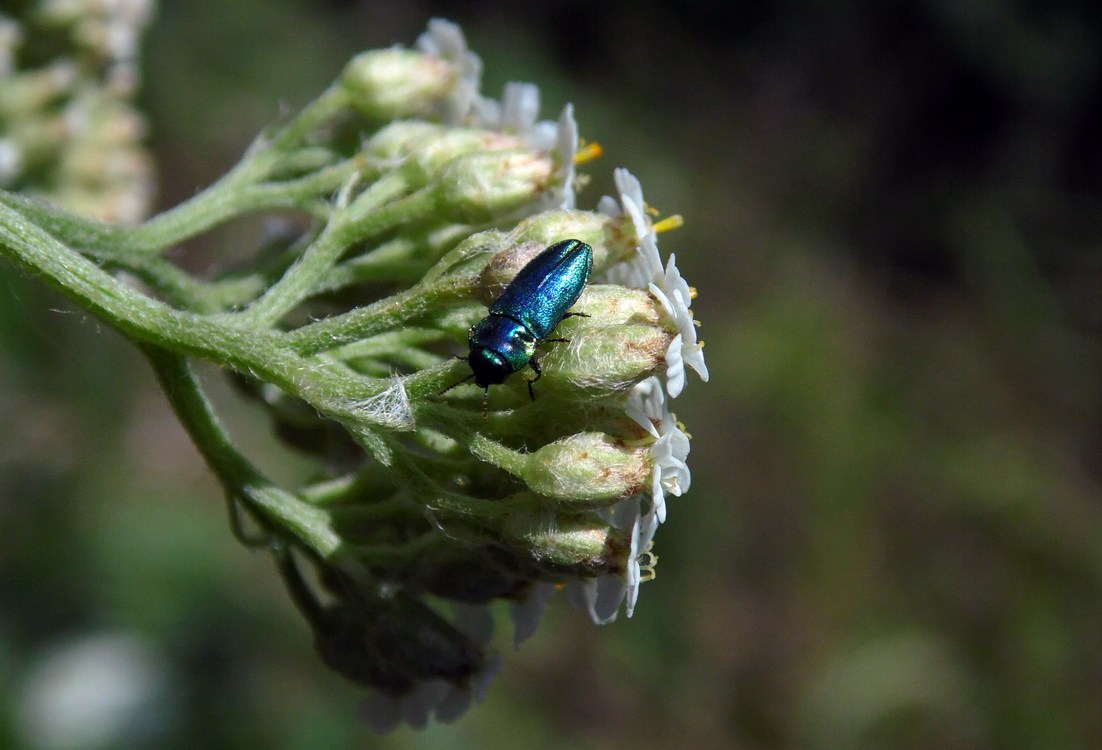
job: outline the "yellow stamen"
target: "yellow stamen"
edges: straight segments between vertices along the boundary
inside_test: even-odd
[[[581,165],[595,160],[599,158],[603,155],[603,149],[597,141],[587,143],[583,142],[580,146],[574,157],[574,161],[575,165]]]
[[[661,233],[679,228],[684,225],[684,220],[682,216],[678,214],[674,214],[663,219],[655,223],[652,228],[657,233]]]
[[[689,286],[689,295],[691,300],[695,300],[698,294],[697,289],[693,286]],[[694,324],[698,327],[700,327],[700,321],[694,321]]]

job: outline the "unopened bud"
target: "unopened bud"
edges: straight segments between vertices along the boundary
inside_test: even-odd
[[[665,355],[673,337],[667,331],[651,325],[631,324],[604,326],[599,323],[595,325],[578,324],[573,330],[565,334],[570,340],[568,344],[553,348],[541,359],[547,382],[546,388],[560,390],[565,395],[577,388],[586,389],[590,398],[596,393],[604,395],[620,391],[665,367]]]
[[[553,164],[550,155],[524,150],[472,153],[453,160],[442,170],[437,192],[439,212],[449,220],[466,223],[486,222],[514,211],[535,200],[546,190],[553,173]]]
[[[586,314],[599,325],[606,326],[633,324],[653,326],[657,327],[662,319],[659,305],[648,291],[628,288],[613,284],[590,284],[576,304],[575,309]]]
[[[517,273],[547,246],[536,242],[525,242],[520,244],[513,244],[493,256],[479,275],[479,282],[476,290],[479,300],[488,307],[500,296],[506,286],[516,277]]]
[[[398,48],[365,52],[352,59],[345,68],[340,80],[355,107],[369,117],[381,120],[429,116],[435,111],[437,103],[448,96],[456,84],[458,71],[448,61],[416,51]]]
[[[411,144],[420,138],[444,132],[445,128],[439,125],[419,120],[400,120],[386,125],[375,133],[364,143],[362,151],[368,158],[384,162],[400,162],[408,157]]]
[[[568,209],[556,209],[541,212],[522,220],[512,232],[512,237],[517,243],[532,242],[545,247],[565,238],[575,238],[590,245],[593,251],[594,270],[603,269],[607,264],[606,236],[609,217],[594,212]]]
[[[633,449],[607,435],[600,433],[581,433],[549,444],[530,454],[526,455],[519,475],[531,490],[542,495],[572,501],[573,506],[590,505],[594,507],[609,506],[609,501],[627,497],[642,491],[650,476],[646,449]]]
[[[522,147],[522,143],[515,137],[481,129],[453,128],[439,133],[430,133],[411,142],[408,147],[412,166],[419,170],[425,182],[437,179],[444,168],[456,158],[475,153],[491,153],[516,150]]]
[[[508,515],[500,530],[509,546],[519,554],[529,558],[547,572],[568,573],[573,576],[587,577],[604,573],[613,563],[617,551],[625,542],[624,534],[611,526],[595,514],[556,514],[545,512],[519,512]],[[538,507],[539,499],[534,497],[533,507]]]

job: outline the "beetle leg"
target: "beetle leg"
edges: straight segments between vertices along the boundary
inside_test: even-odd
[[[542,370],[538,362],[534,357],[529,361],[529,365],[536,374],[536,377],[527,381],[527,385],[531,400],[535,401],[533,386],[534,383],[542,377]]]
[[[587,318],[591,317],[591,315],[583,312],[568,312],[563,315],[563,319],[570,317],[582,317]]]

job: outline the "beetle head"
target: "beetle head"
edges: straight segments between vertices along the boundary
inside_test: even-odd
[[[514,370],[502,355],[495,351],[486,347],[472,347],[468,359],[475,381],[480,387],[487,388],[491,385],[498,385],[503,383]]]

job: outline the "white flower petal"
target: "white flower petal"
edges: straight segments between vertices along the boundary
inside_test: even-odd
[[[665,408],[665,393],[659,380],[652,376],[634,386],[628,397],[625,407],[626,415],[656,438],[661,435],[656,424],[660,424],[668,414]]]
[[[574,118],[572,104],[568,103],[564,108],[558,121],[556,144],[553,150],[556,155],[557,166],[554,180],[561,192],[557,207],[563,209],[574,209],[576,205],[575,184],[575,158],[578,152],[579,140],[577,124]]]
[[[665,356],[667,366],[666,375],[667,391],[672,398],[676,398],[682,391],[686,382],[682,352],[682,337],[679,333],[670,343]]]
[[[625,613],[627,617],[631,617],[638,600],[639,588],[641,581],[641,572],[638,558],[640,551],[640,522],[638,516],[632,528],[626,576],[626,582]]]
[[[675,263],[676,253],[671,253],[663,275],[663,283],[661,286],[670,293],[678,292],[687,311],[692,297],[690,285],[685,281]]]
[[[550,598],[557,588],[551,583],[535,583],[525,598],[511,607],[511,618],[514,624],[514,643],[516,648],[535,634],[546,610]]]
[[[523,135],[529,133],[537,121],[540,108],[539,88],[534,84],[521,82],[510,82],[505,85],[502,98],[500,130]]]
[[[601,577],[572,582],[567,587],[571,602],[576,606],[586,610],[595,624],[604,625],[616,620],[620,604],[623,600],[626,592],[626,582],[618,577],[607,575]]]
[[[662,484],[663,475],[661,467],[656,466],[652,475],[652,503],[655,510],[655,516],[659,524],[664,523],[666,519],[666,507],[663,483]]]
[[[478,55],[469,50],[464,35],[458,25],[440,18],[434,18],[429,21],[426,31],[417,38],[416,46],[425,53],[450,62],[458,72],[455,84],[448,100],[442,103],[442,119],[449,125],[461,125],[478,109],[480,101],[479,93],[482,70],[482,63]]]

